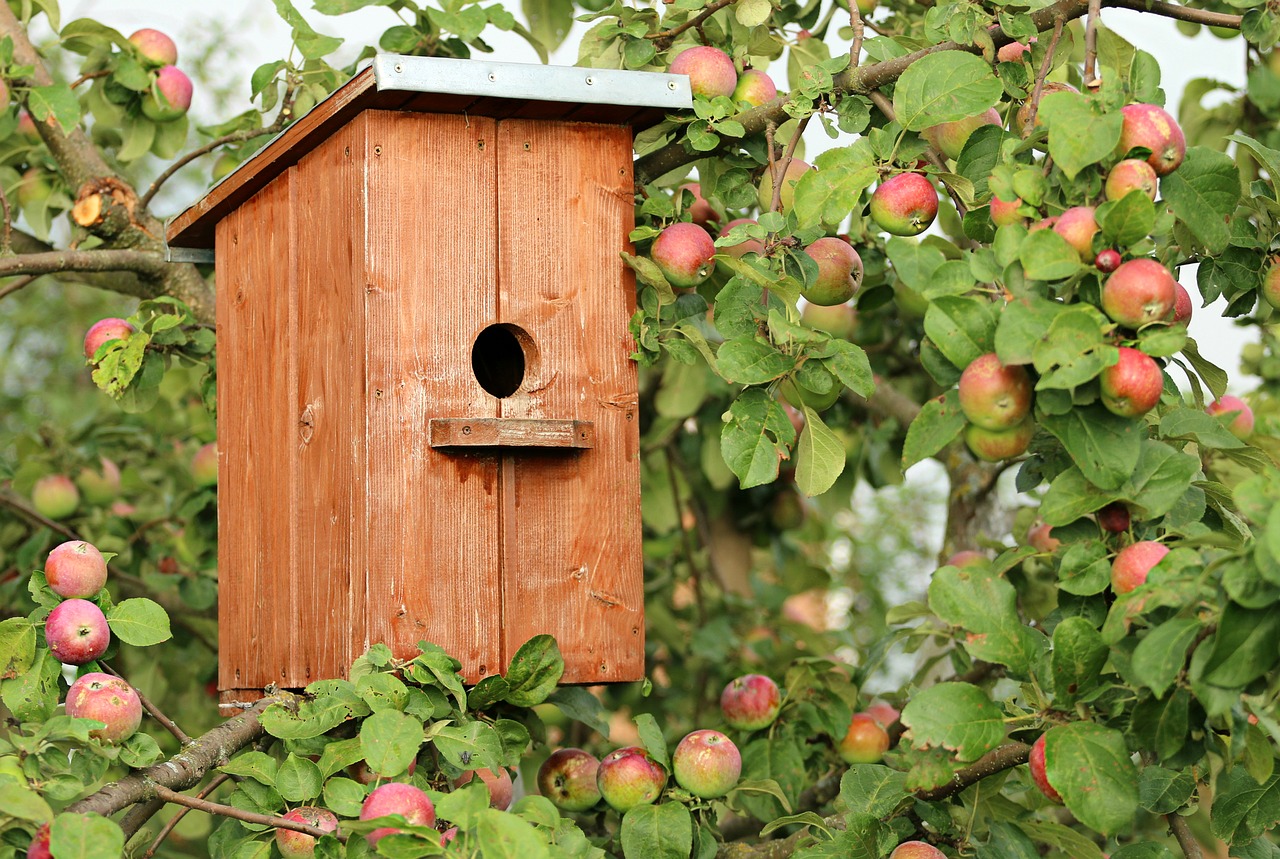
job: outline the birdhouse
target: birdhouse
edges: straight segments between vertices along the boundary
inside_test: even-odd
[[[344,675],[354,658],[379,641],[404,658],[430,640],[460,659],[469,682],[503,671],[519,646],[536,634],[554,634],[566,662],[566,684],[640,680],[644,639],[636,369],[628,324],[635,305],[634,281],[619,256],[633,226],[633,132],[692,102],[686,76],[382,55],[169,223],[168,240],[174,257],[190,259],[213,248],[217,284],[219,567],[219,686],[223,702],[255,700],[269,683],[288,689]]]

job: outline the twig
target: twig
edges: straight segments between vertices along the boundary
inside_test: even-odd
[[[737,1],[735,0],[715,0],[696,16],[675,27],[662,31],[645,35],[644,38],[654,41],[657,49],[662,50],[669,46],[676,37],[691,28],[700,28],[703,22],[717,11]]]
[[[162,828],[157,836],[148,849],[142,854],[141,859],[151,859],[155,852],[176,826],[191,809],[189,806],[182,806]],[[196,795],[196,799],[205,799],[218,787],[232,777],[226,773],[219,773]]]
[[[1053,34],[1035,81],[1035,85],[1030,103],[1026,121],[1021,131],[1023,138],[1029,136],[1034,128],[1040,100],[1043,94],[1046,77],[1052,69],[1054,54],[1064,28],[1065,20],[1059,16],[1055,21]]]
[[[784,182],[798,144],[809,121],[811,115],[800,119],[791,139],[788,144],[781,161],[771,167],[774,180],[770,212],[778,212],[781,205],[781,195]]]
[[[856,0],[850,0],[849,4],[850,22],[853,35],[853,39],[850,49],[850,67],[855,68],[860,64],[860,56],[864,38],[864,24]]]
[[[347,836],[337,831],[329,832],[318,827],[277,816],[261,814],[195,797],[191,797],[160,785],[155,785],[156,796],[166,801],[210,814],[232,818],[246,822],[301,832],[316,837],[331,835],[345,843]]]
[[[680,528],[684,553],[689,570],[689,578],[694,591],[695,604],[697,608],[700,627],[706,625],[707,621],[705,602],[702,591],[703,577],[700,566],[696,561],[694,548],[690,539],[689,531],[681,521]],[[685,508],[680,494],[673,454],[670,445],[666,445],[665,452],[668,475],[677,516],[682,520]]]
[[[1175,812],[1166,814],[1165,817],[1169,825],[1170,830],[1180,845],[1186,859],[1203,859],[1203,853],[1201,848],[1185,819]]]
[[[105,69],[94,72],[83,74],[70,84],[70,89],[76,89],[81,85],[91,80],[108,76],[112,71]]]
[[[17,278],[16,280],[0,289],[0,300],[19,291],[32,283],[40,277],[40,275],[30,275]]]
[[[896,121],[896,114],[889,99],[880,90],[874,90],[867,95],[873,103],[884,115],[891,122]],[[926,158],[935,168],[944,173],[949,172],[948,168],[940,153],[930,144],[926,149]],[[962,219],[968,211],[958,194],[944,182],[942,184],[951,199],[959,214]]]
[[[1234,29],[1240,29],[1242,16],[1214,12],[1177,5],[1159,0],[1109,0],[1102,5],[1151,13],[1164,17],[1210,26]]]
[[[1001,746],[982,756],[978,760],[956,772],[950,781],[941,786],[927,790],[916,791],[914,795],[919,799],[926,801],[935,801],[949,797],[962,791],[989,776],[1027,762],[1031,747],[1023,743],[1013,742]]]
[[[1100,21],[1101,5],[1101,0],[1089,0],[1085,39],[1084,85],[1090,91],[1096,91],[1101,84],[1101,80],[1097,72],[1097,27]]]
[[[3,211],[3,230],[2,245],[0,245],[0,253],[7,255],[12,253],[12,216],[11,207],[6,194],[1,188],[0,191],[0,207]]]
[[[130,685],[138,696],[143,708],[163,727],[176,738],[184,748],[194,742],[173,720],[168,717],[147,697],[139,690],[130,683]],[[99,664],[105,672],[128,682],[122,675],[104,661],[100,661]]]
[[[42,515],[18,498],[7,493],[0,493],[0,507],[5,507],[17,513],[31,522],[40,526],[54,531],[72,540],[79,539],[78,535],[67,527]]]

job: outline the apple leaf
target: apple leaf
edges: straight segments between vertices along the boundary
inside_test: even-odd
[[[569,718],[579,722],[597,732],[603,737],[608,737],[610,732],[607,712],[598,698],[581,687],[567,686],[558,689],[546,699],[555,705]]]
[[[1035,843],[1056,847],[1061,854],[1076,859],[1104,859],[1104,855],[1095,843],[1086,835],[1059,823],[1029,820],[1024,820],[1017,824]]]
[[[725,380],[747,385],[768,383],[794,369],[795,359],[778,351],[774,346],[758,337],[745,337],[726,341],[717,352],[717,367]]]
[[[908,798],[905,774],[881,765],[873,764],[855,764],[846,771],[840,781],[840,799],[849,813],[870,815],[879,818],[885,818]]]
[[[652,758],[665,770],[670,771],[671,765],[664,736],[654,716],[648,713],[640,713],[634,719],[642,745]]]
[[[682,803],[668,802],[657,805],[639,805],[626,812],[622,819],[621,838],[624,857],[628,859],[687,859],[692,851],[693,841],[693,822],[688,810]]]
[[[777,477],[780,461],[785,458],[796,437],[795,429],[780,404],[760,388],[747,388],[732,404],[726,416],[721,436],[721,450],[725,462],[739,479],[742,489],[771,482]]]
[[[1096,539],[1071,543],[1063,556],[1058,570],[1059,585],[1063,591],[1080,596],[1087,596],[1101,593],[1109,586],[1111,565],[1106,547]],[[1050,524],[1066,524],[1055,519]],[[1070,522],[1079,517],[1071,514]],[[1110,502],[1102,502],[1099,508]],[[1078,470],[1073,473],[1079,475]]]
[[[1244,768],[1237,766],[1225,772],[1218,778],[1211,815],[1211,828],[1214,835],[1231,844],[1252,841],[1280,822],[1280,774],[1275,774],[1264,784],[1258,784]]]
[[[1048,730],[1045,736],[1046,773],[1050,783],[1062,797],[1065,805],[1086,826],[1105,834],[1111,834],[1132,823],[1138,808],[1138,775],[1123,736],[1119,731],[1089,722],[1074,722]]]
[[[1155,207],[1153,202],[1143,191],[1135,189],[1117,201],[1099,210],[1099,224],[1111,247],[1126,248],[1146,238],[1153,231],[1155,220]]]
[[[499,769],[502,764],[502,751],[500,739],[495,729],[486,722],[472,721],[459,725],[447,725],[437,728],[433,726],[434,734],[431,739],[442,756],[452,765],[460,769]]]
[[[42,823],[52,819],[53,813],[45,799],[15,778],[0,778],[0,813],[8,817]]]
[[[800,435],[797,450],[796,481],[798,489],[806,496],[812,497],[827,492],[845,469],[846,455],[844,447],[838,436],[826,425],[812,408],[804,406],[805,426]]]
[[[342,777],[335,777],[326,779],[322,795],[324,806],[342,817],[353,818],[358,817],[363,802],[366,797],[365,788],[356,781]]]
[[[1100,674],[1109,654],[1108,647],[1095,627],[1089,620],[1078,616],[1064,619],[1054,630],[1051,666],[1054,679],[1054,702],[1069,702],[1098,683]]]
[[[870,148],[862,139],[853,144],[825,152],[816,159],[815,166],[819,169],[806,171],[795,184],[793,209],[800,227],[804,228],[816,226],[821,223],[836,224],[843,220],[851,210],[858,206],[863,191],[874,183],[878,175],[875,166],[875,160]]]
[[[917,463],[936,454],[957,438],[968,422],[959,406],[958,393],[954,388],[926,402],[908,428],[903,448],[902,465],[904,470]]]
[[[48,649],[40,648],[31,669],[14,678],[0,682],[0,699],[18,721],[25,722],[43,721],[52,716],[59,702],[60,664]]]
[[[912,743],[915,748],[939,747],[953,751],[960,762],[973,761],[996,747],[1006,735],[1002,712],[983,690],[965,682],[946,682],[922,690],[902,709],[901,720],[911,731]]]
[[[1046,338],[1051,325],[1060,313],[1065,312],[1064,305],[1033,295],[1019,297],[1007,303],[1000,315],[994,342],[997,355],[1004,364],[1028,364],[1032,362],[1036,345]]]
[[[963,369],[979,356],[992,351],[996,325],[996,311],[990,302],[976,298],[956,296],[941,296],[930,303],[925,315],[924,326],[926,334],[948,360],[957,368]]]
[[[1042,118],[1049,130],[1049,152],[1055,164],[1061,168],[1068,179],[1073,179],[1085,167],[1102,161],[1112,154],[1119,142],[1123,124],[1123,116],[1120,112],[1100,113],[1095,101],[1077,93],[1064,91],[1047,94],[1042,100],[1037,111],[1038,118]]]
[[[221,771],[229,775],[239,776],[243,778],[251,778],[265,785],[273,785],[275,780],[279,765],[277,760],[263,752],[257,751],[249,751],[241,754],[219,767]]]
[[[1113,415],[1098,404],[1073,409],[1065,415],[1042,415],[1040,422],[1042,427],[1061,441],[1072,460],[1091,484],[1103,490],[1117,489],[1135,472],[1141,452],[1141,443],[1146,434],[1145,426],[1136,421]]]
[[[1152,765],[1142,768],[1139,780],[1139,800],[1141,807],[1154,814],[1167,814],[1182,808],[1190,799],[1195,790],[1195,780],[1188,771],[1176,771]]]
[[[136,646],[149,646],[168,640],[172,637],[168,615],[160,605],[149,599],[143,598],[133,598],[122,601],[114,606],[106,613],[109,626],[113,634],[123,642]]]
[[[901,282],[910,288],[919,292],[929,287],[937,270],[947,261],[941,250],[931,245],[925,245],[900,237],[890,237],[886,243],[885,249],[895,272]]]
[[[274,786],[283,798],[291,803],[298,803],[313,799],[321,793],[323,781],[319,767],[307,758],[290,753],[279,767]],[[408,768],[407,764],[400,770],[385,773],[391,776]],[[375,716],[365,722],[365,726],[376,717]],[[420,730],[418,739],[422,739]]]
[[[35,629],[30,620],[24,617],[13,617],[0,622],[0,680],[12,679],[26,672],[34,662],[36,641]]]
[[[1271,608],[1263,609],[1247,609],[1228,601],[1212,643],[1212,649],[1202,672],[1203,681],[1214,685],[1229,688],[1241,687],[1268,672],[1280,644],[1280,613]]]
[[[541,703],[552,693],[564,672],[564,662],[554,637],[543,634],[532,637],[522,645],[511,660],[506,676],[509,689],[505,696],[506,701],[516,706],[531,707]]]
[[[1079,253],[1059,233],[1047,228],[1029,232],[1019,248],[1019,259],[1027,276],[1032,279],[1045,281],[1058,280],[1070,277],[1080,271],[1081,263]]]
[[[935,572],[929,588],[929,605],[947,623],[963,628],[968,635],[963,639],[966,650],[975,658],[1008,666],[1014,674],[1025,674],[1042,647],[1043,638],[1025,627],[1019,618],[1016,608],[1016,591],[1010,583],[992,570],[961,569],[947,566]]]
[[[1207,248],[1212,254],[1220,254],[1227,248],[1231,238],[1230,220],[1241,197],[1241,183],[1239,171],[1230,155],[1197,145],[1188,149],[1185,160],[1178,169],[1162,178],[1160,185],[1162,195],[1175,214]]]
[[[78,814],[65,812],[53,819],[50,830],[50,853],[60,859],[116,859],[124,855],[124,834],[116,823],[95,813]]]
[[[56,123],[61,129],[63,133],[69,135],[78,125],[81,117],[80,104],[71,88],[66,83],[30,88],[28,99],[28,108],[34,121],[52,124]]]
[[[996,104],[1003,93],[1002,85],[992,72],[991,66],[979,56],[951,51],[928,54],[911,64],[895,84],[893,107],[898,120],[906,130],[918,131],[943,122],[954,121],[979,114]]]
[[[1051,389],[1072,389],[1093,379],[1105,368],[1116,363],[1119,356],[1117,348],[1109,344],[1104,337],[1103,326],[1097,312],[1070,310],[1056,315],[1046,334],[1033,349],[1033,363],[1040,377],[1036,385],[1036,391]]]

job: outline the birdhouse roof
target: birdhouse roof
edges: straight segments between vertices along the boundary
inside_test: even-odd
[[[580,121],[646,127],[660,121],[666,112],[691,108],[693,102],[687,75],[380,54],[370,64],[274,138],[188,208],[169,221],[167,243],[174,248],[213,248],[215,225],[358,114],[368,109],[457,114],[489,117]]]

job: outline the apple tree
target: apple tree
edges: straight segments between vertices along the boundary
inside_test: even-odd
[[[786,0],[526,0],[518,8],[448,0],[315,0],[313,9],[274,0],[293,42],[247,78],[251,101],[192,123],[193,58],[154,28],[125,35],[110,18],[63,20],[56,0],[0,2],[0,452],[0,704],[0,857],[261,856],[883,857],[1276,858],[1280,801],[1280,348],[1273,317],[1280,295],[1280,9],[1265,0],[1037,0],[1033,2]],[[558,686],[564,663],[551,637],[530,639],[501,676],[466,687],[451,656],[428,641],[410,655],[375,644],[343,678],[277,690],[232,715],[216,708],[216,272],[164,259],[163,220],[354,74],[339,33],[350,14],[385,16],[374,50],[466,59],[522,39],[545,61],[573,32],[580,65],[689,74],[695,108],[669,117],[637,138],[635,230],[619,261],[635,270],[634,360],[640,364],[649,681],[596,689]],[[1155,57],[1106,26],[1119,8],[1222,36],[1219,55],[1246,68],[1246,87],[1198,78],[1171,104]],[[1187,326],[1213,304],[1248,340],[1238,378],[1203,357]],[[1199,41],[1186,43],[1186,61],[1210,68]],[[933,482],[904,481],[904,472],[933,468]]]

